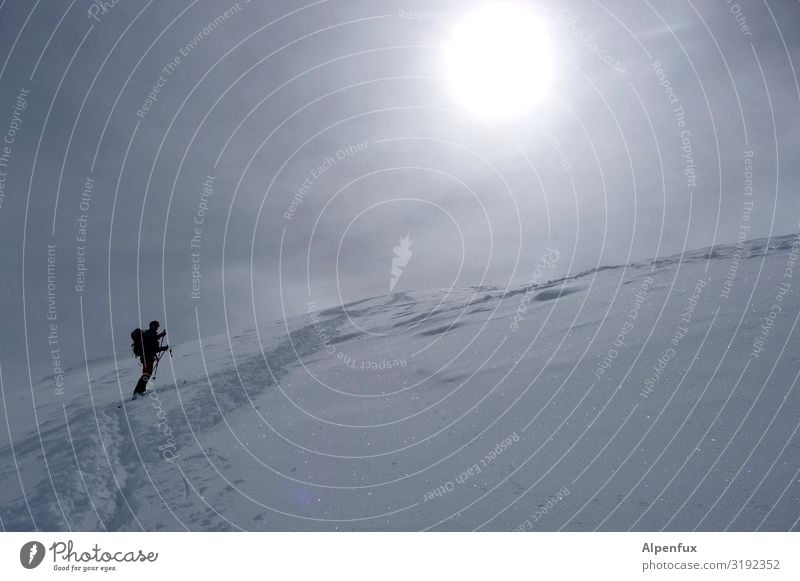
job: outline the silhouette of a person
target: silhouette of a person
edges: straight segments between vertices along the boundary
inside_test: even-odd
[[[141,358],[142,366],[142,374],[134,390],[134,399],[139,395],[144,394],[158,354],[169,349],[168,345],[161,346],[160,341],[166,334],[166,330],[160,333],[158,331],[160,324],[158,321],[151,321],[148,330],[144,331],[141,336],[142,346],[142,354]]]

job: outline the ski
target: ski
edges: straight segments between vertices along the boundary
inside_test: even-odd
[[[134,401],[139,398],[143,398],[145,397],[145,393],[140,393],[142,394],[134,394],[131,400],[132,401]],[[118,410],[119,409],[122,408],[123,403],[117,405]]]

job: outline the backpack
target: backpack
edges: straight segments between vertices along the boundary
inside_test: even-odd
[[[143,333],[141,329],[137,327],[131,334],[132,344],[131,346],[135,357],[143,357]]]

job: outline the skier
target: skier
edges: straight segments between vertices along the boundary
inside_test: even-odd
[[[166,334],[166,330],[160,333],[158,331],[160,324],[158,321],[151,321],[149,325],[149,329],[140,333],[139,344],[140,359],[142,363],[142,374],[135,388],[133,395],[133,400],[139,395],[144,395],[155,364],[158,360],[159,354],[169,349],[168,345],[160,345],[161,340]],[[136,337],[133,342],[137,342]]]

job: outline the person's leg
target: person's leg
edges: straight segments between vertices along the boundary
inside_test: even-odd
[[[134,391],[134,395],[141,394],[145,392],[152,371],[154,358],[150,357],[145,357],[142,362],[143,364],[142,374],[138,382]]]
[[[142,374],[139,379],[134,390],[134,396],[139,395],[144,393],[146,389],[146,385],[149,378]]]

